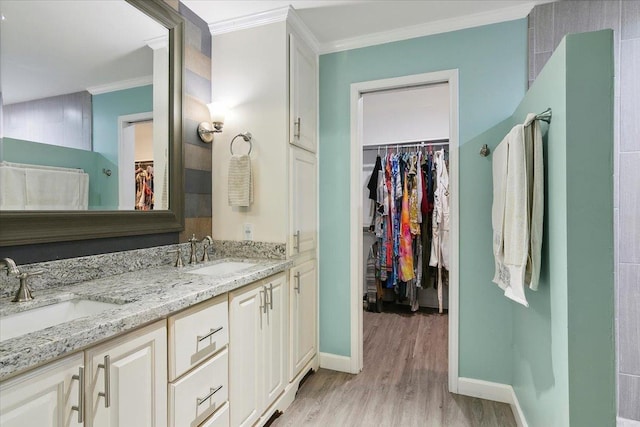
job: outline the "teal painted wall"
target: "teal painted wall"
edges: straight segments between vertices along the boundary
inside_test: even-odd
[[[514,115],[473,140],[469,145],[479,147],[486,144],[493,150],[515,124],[523,122],[528,112],[540,112],[551,106],[553,113],[553,127],[542,123],[545,161],[545,197],[544,230],[541,271],[538,292],[527,292],[529,309],[511,301],[510,338],[512,345],[510,359],[512,378],[511,382],[530,426],[569,426],[568,358],[567,343],[568,319],[566,310],[567,298],[567,222],[566,189],[566,73],[564,42],[562,42],[518,107]],[[491,155],[484,165],[482,180],[487,187],[491,187]],[[491,193],[483,192],[482,197],[492,198]],[[477,156],[477,151],[471,151],[470,156]]]
[[[319,141],[320,199],[320,352],[349,356],[350,350],[349,313],[349,202],[350,83],[451,69],[459,69],[460,202],[460,375],[504,383],[511,383],[511,307],[497,287],[491,283],[493,265],[490,211],[491,201],[490,161],[478,156],[479,147],[469,141],[510,116],[525,93],[527,72],[527,20],[524,19],[320,56],[320,136]]]
[[[153,85],[149,85],[92,96],[93,118],[93,151],[102,154],[107,160],[116,165],[112,170],[110,185],[106,190],[115,195],[114,204],[110,206],[103,205],[103,209],[118,209],[118,120],[119,116],[153,111]]]
[[[613,205],[613,108],[614,86],[613,31],[605,30],[597,32],[571,35],[566,36],[567,52],[567,156],[568,279],[569,369],[570,415],[571,426],[616,426],[615,387]],[[597,201],[594,206],[594,194]]]
[[[101,154],[89,151],[9,138],[3,138],[3,160],[11,162],[74,168],[80,168],[89,174],[89,210],[101,210],[108,206],[117,206],[118,202],[117,185],[117,175],[109,177],[102,173],[103,169],[117,170],[117,165],[110,162]],[[113,186],[115,180],[115,193]]]
[[[523,122],[528,112],[539,112],[551,106],[553,117],[551,126],[543,124],[545,163],[545,210],[542,267],[538,292],[527,291],[529,309],[512,302],[512,384],[529,426],[615,426],[615,376],[613,308],[613,169],[612,164],[613,136],[613,88],[612,31],[568,35],[560,44],[512,116],[473,141],[476,146],[486,143],[493,149],[513,125]]]
[[[92,100],[93,110],[93,150],[102,154],[112,162],[117,164],[118,160],[118,135],[117,120],[119,116],[153,111],[153,88],[151,84],[147,86],[137,87],[93,96]]]

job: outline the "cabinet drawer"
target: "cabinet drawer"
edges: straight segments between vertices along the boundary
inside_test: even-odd
[[[198,305],[173,316],[169,317],[169,381],[174,380],[205,359],[228,344],[228,309],[227,296],[224,295]]]
[[[169,426],[196,426],[228,401],[228,351],[225,349],[173,384],[169,384]]]
[[[223,407],[216,412],[213,416],[201,424],[199,427],[229,427],[230,423],[229,412],[229,403],[226,403]]]

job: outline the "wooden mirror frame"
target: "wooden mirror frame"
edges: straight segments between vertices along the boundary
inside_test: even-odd
[[[184,178],[182,140],[183,116],[182,108],[184,48],[184,18],[162,0],[125,0],[130,4],[169,29],[169,139],[168,143],[170,156],[169,163],[169,210],[163,211],[0,211],[0,246],[20,245],[137,235],[178,232],[184,229]]]

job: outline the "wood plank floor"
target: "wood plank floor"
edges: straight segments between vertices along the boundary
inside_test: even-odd
[[[354,375],[321,369],[309,377],[299,390],[296,399],[284,414],[274,422],[271,426],[320,426],[324,427],[361,426],[400,427],[405,426],[435,427],[446,426],[475,426],[504,427],[517,426],[509,405],[448,393],[447,388],[447,316],[423,309],[418,313],[411,313],[401,306],[392,312],[376,313],[364,312],[364,370],[358,375]],[[392,305],[384,307],[387,312]]]

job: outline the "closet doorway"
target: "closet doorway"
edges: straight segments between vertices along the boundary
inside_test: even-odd
[[[458,111],[458,88],[457,69],[439,72],[351,84],[351,194],[350,223],[352,247],[350,253],[351,285],[351,373],[359,373],[364,367],[364,316],[362,302],[373,304],[373,312],[378,310],[408,313],[427,310],[434,314],[415,313],[416,319],[400,320],[402,326],[412,327],[425,321],[443,330],[441,335],[448,336],[447,348],[442,350],[448,353],[448,384],[450,392],[457,392],[458,366]],[[429,260],[443,259],[437,244],[438,253],[431,254],[431,241],[420,236],[431,237],[431,230],[426,221],[433,214],[424,215],[425,225],[417,224],[413,213],[412,249],[415,256],[403,257],[404,263],[395,261],[396,268],[384,267],[384,262],[374,262],[385,257],[371,251],[372,243],[377,241],[375,248],[383,248],[381,237],[384,222],[387,230],[392,230],[391,220],[374,220],[375,205],[369,197],[376,198],[375,191],[367,188],[373,170],[379,169],[377,157],[382,159],[382,177],[388,164],[390,168],[400,156],[402,168],[410,169],[416,178],[398,179],[398,185],[417,185],[419,173],[422,167],[416,161],[421,160],[423,170],[429,168],[445,154],[449,181],[447,195],[449,206],[449,253],[446,259],[446,268],[428,268]],[[368,333],[393,318],[366,312]],[[379,281],[377,287],[372,274],[374,270],[388,270],[386,283]],[[412,281],[400,280],[399,274],[417,273],[419,269],[422,274],[411,274]],[[407,258],[418,267],[407,270]],[[398,252],[399,247],[397,241],[393,253]],[[396,219],[400,222],[400,205]],[[386,253],[394,244],[388,243]],[[421,232],[415,233],[415,227],[420,227]],[[380,300],[391,301],[382,305]],[[433,189],[433,183],[429,181],[429,188]]]

